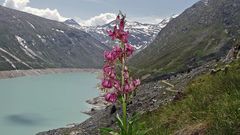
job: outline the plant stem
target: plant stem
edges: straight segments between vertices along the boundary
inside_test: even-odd
[[[125,132],[126,135],[127,135],[128,132],[127,127],[127,107],[125,95],[124,93],[122,106],[123,108],[122,107],[123,113],[123,124]]]
[[[125,132],[124,130],[125,135],[127,135],[128,131],[127,130],[127,106],[126,101],[127,103],[126,99],[127,95],[125,94],[123,94],[122,99],[122,104],[123,118],[123,125]],[[122,82],[122,90],[124,90],[124,80],[125,82],[124,77],[125,62],[125,54],[123,54],[122,61],[122,72],[121,76]],[[125,50],[125,46],[123,42],[121,44],[123,48],[123,50]]]

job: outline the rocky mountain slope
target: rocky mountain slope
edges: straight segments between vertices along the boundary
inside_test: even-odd
[[[163,20],[160,23],[156,24],[146,24],[138,22],[130,22],[130,21],[126,23],[126,31],[127,29],[130,33],[129,42],[139,51],[147,47],[155,38],[161,29],[165,27],[168,22],[175,17],[177,15],[170,17]],[[113,41],[111,41],[111,40],[107,34],[107,30],[113,29],[114,24],[115,22],[113,21],[107,24],[100,26],[80,26],[77,24],[73,24],[72,22],[74,21],[71,19],[69,20],[65,20],[67,21],[63,22],[71,26],[82,30],[90,34],[94,37],[95,37],[100,41],[105,44],[111,47],[112,46],[114,45]]]
[[[157,36],[153,43],[133,57],[129,63],[138,68],[142,69],[139,73],[155,72],[160,73],[183,71],[189,69],[196,67],[208,61],[216,58],[220,58],[226,55],[227,51],[232,47],[239,38],[240,16],[240,0],[201,0],[195,4],[191,7],[187,9],[180,15],[176,18],[171,20],[160,32]]]
[[[0,70],[30,69],[39,68],[47,68],[55,67],[62,68],[60,67],[69,68],[73,67],[78,68],[97,68],[102,66],[103,62],[102,55],[104,50],[109,48],[85,32],[68,26],[63,23],[58,22],[50,20],[35,16],[31,14],[26,13],[0,6]]]

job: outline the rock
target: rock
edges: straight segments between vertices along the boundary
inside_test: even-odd
[[[237,59],[239,59],[240,57],[240,50],[237,55]]]
[[[192,125],[185,128],[176,132],[176,133],[173,134],[175,135],[205,135],[206,133],[206,132],[208,125],[205,123],[199,123],[201,124]]]
[[[111,109],[111,110],[110,114],[114,114],[116,111],[117,110],[115,105],[113,105]]]
[[[220,69],[211,69],[210,72],[211,75],[214,75],[220,71],[222,70]]]

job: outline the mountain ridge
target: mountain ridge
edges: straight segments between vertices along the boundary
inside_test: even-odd
[[[218,1],[214,0],[210,0],[206,1],[200,1],[195,4],[191,7],[187,9],[181,14],[177,17],[171,20],[159,33],[153,42],[145,49],[134,56],[129,62],[133,66],[140,68],[143,71],[137,71],[141,74],[152,73],[150,72],[163,73],[178,72],[194,68],[208,61],[215,59],[220,59],[225,56],[228,50],[236,43],[238,34],[237,30],[240,25],[238,20],[240,17],[237,13],[240,13],[239,9],[240,5],[239,1],[229,0],[231,1],[221,0]]]
[[[104,51],[109,48],[97,40],[87,33],[80,30],[74,29],[63,23],[47,19],[40,17],[27,13],[15,10],[0,6],[0,62],[0,70],[11,70],[24,69],[47,68],[52,68],[50,67],[59,68],[63,67],[68,68],[72,67],[75,68],[100,68],[103,63],[103,59],[102,55]]]
[[[151,43],[162,28],[164,28],[169,21],[177,16],[178,15],[174,15],[172,16],[164,19],[160,22],[157,24],[152,24],[142,23],[135,21],[127,21],[126,24],[126,30],[130,32],[129,39],[130,44],[131,44],[135,47],[137,51],[139,51],[145,48]],[[73,27],[84,31],[95,37],[104,44],[109,45],[107,46],[112,47],[115,43],[112,41],[111,40],[107,34],[107,30],[113,29],[113,28],[115,21],[110,21],[112,22],[103,25],[97,26],[84,26],[74,25],[70,23],[66,22],[64,23],[66,24]]]

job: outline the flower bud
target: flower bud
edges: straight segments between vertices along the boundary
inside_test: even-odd
[[[105,88],[112,88],[112,82],[110,80],[106,79],[105,78],[102,82],[102,87]]]
[[[117,94],[115,93],[107,93],[105,96],[105,100],[112,103],[116,102],[117,98]]]
[[[140,79],[137,79],[133,81],[133,83],[135,87],[139,86],[141,82]]]

